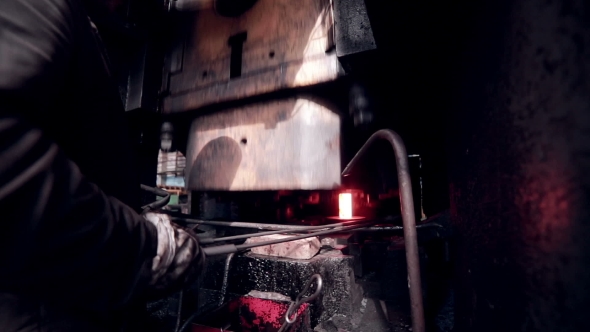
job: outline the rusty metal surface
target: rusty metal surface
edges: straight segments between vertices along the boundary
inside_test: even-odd
[[[253,289],[266,292],[275,292],[295,298],[312,275],[318,273],[322,276],[324,283],[321,296],[312,303],[312,327],[319,322],[326,321],[335,316],[345,316],[349,324],[361,315],[357,308],[362,297],[362,289],[356,284],[352,270],[352,256],[343,255],[338,251],[326,251],[309,260],[295,260],[249,254],[237,257],[235,268],[230,276],[230,292],[239,294]],[[210,287],[219,288],[212,285],[206,285]]]
[[[177,34],[186,33],[182,47],[177,47],[168,55],[168,59],[181,59],[182,66],[178,66],[178,61],[168,63],[170,67],[164,71],[170,74],[168,90],[171,94],[163,100],[163,111],[169,113],[195,109],[202,106],[261,94],[284,88],[305,86],[334,80],[343,74],[335,53],[329,51],[333,49],[333,12],[330,0],[259,0],[253,7],[242,15],[232,18],[219,16],[212,10],[204,10],[196,12],[186,25],[180,25],[182,30]],[[239,45],[239,54],[235,54],[234,46],[228,44],[232,36],[244,34],[244,42]],[[239,75],[233,78],[230,70],[239,67]],[[241,59],[239,66],[234,61]]]
[[[466,44],[465,67],[456,99],[460,101],[450,129],[452,220],[457,232],[457,256],[456,331],[590,331],[590,321],[587,316],[590,300],[590,126],[590,25],[587,1],[549,1],[520,0],[516,1],[484,1],[471,16],[477,24],[462,30],[474,32]]]
[[[371,25],[364,0],[334,0],[334,7],[335,33],[335,43],[337,55],[340,57],[372,50],[377,48]]]
[[[202,88],[189,90],[181,93],[171,95],[163,99],[163,113],[174,113],[192,110],[220,102],[225,102],[272,92],[283,89],[300,87],[333,81],[343,73],[335,53],[329,55],[303,60],[299,60],[284,64],[274,69],[257,73],[253,77],[243,76],[217,84],[209,85]],[[196,80],[197,74],[187,77],[187,81]]]
[[[246,190],[331,189],[340,186],[340,119],[338,115],[315,100],[303,98],[292,98],[238,108],[199,117],[194,120],[190,133],[187,151],[185,182],[190,190],[227,190],[242,191]]]

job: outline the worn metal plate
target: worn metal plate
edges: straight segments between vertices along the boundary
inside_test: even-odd
[[[365,4],[365,0],[334,0],[335,35],[336,53],[340,57],[377,49],[372,29]]]
[[[182,58],[182,67],[170,69],[169,89],[170,95],[164,99],[163,110],[168,113],[194,109],[205,105],[252,96],[285,88],[305,86],[331,81],[342,75],[343,71],[333,50],[333,14],[330,0],[259,0],[251,9],[239,17],[231,18],[218,16],[213,10],[198,11],[188,28],[189,32],[183,47],[177,48],[174,52],[182,52],[182,56],[171,54],[170,58]],[[233,49],[229,42],[230,38],[242,33],[247,34],[241,48],[240,75],[230,79],[230,71]]]
[[[251,105],[199,117],[194,120],[189,135],[185,175],[188,188],[192,190],[232,190],[236,191],[257,190],[293,190],[332,189],[340,185],[340,116],[318,101],[305,98],[291,98],[281,100]]]

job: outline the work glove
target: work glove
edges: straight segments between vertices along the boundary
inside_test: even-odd
[[[180,226],[170,221],[169,215],[164,214],[149,212],[143,215],[145,219],[151,223],[156,227],[158,240],[156,256],[152,260],[152,276],[150,284],[151,288],[150,294],[158,297],[167,295],[179,290],[186,284],[195,280],[203,269],[205,257],[203,252],[199,246],[196,236],[192,230]]]

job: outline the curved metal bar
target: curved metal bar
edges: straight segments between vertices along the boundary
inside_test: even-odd
[[[318,297],[322,290],[323,280],[320,274],[314,274],[308,281],[302,292],[301,290],[296,299],[289,307],[285,315],[285,320],[287,324],[293,324],[298,316],[297,312],[301,304],[312,301]],[[304,297],[314,280],[316,280],[316,288],[313,294],[307,297]]]
[[[412,317],[412,330],[415,332],[425,332],[425,325],[419,259],[416,227],[412,187],[409,171],[408,157],[405,146],[402,139],[398,134],[391,130],[383,129],[374,133],[361,148],[345,168],[341,176],[349,175],[353,167],[375,141],[381,139],[387,140],[391,145],[394,151],[397,169],[404,235],[408,275],[408,282],[410,297]]]

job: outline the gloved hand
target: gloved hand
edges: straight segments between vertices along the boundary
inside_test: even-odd
[[[161,296],[181,289],[183,285],[194,280],[199,274],[203,270],[205,257],[203,252],[200,248],[196,236],[192,230],[180,226],[170,221],[169,215],[164,214],[149,212],[144,214],[144,218],[150,222],[156,227],[158,238],[157,253],[153,260],[152,267],[152,277],[150,285],[154,294]]]

